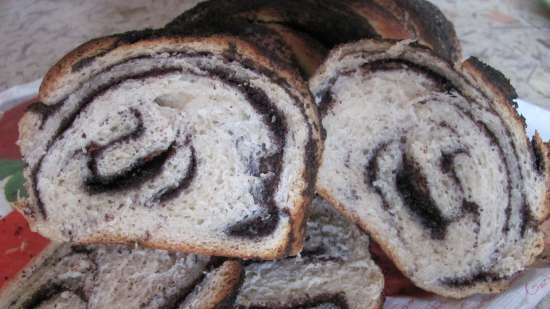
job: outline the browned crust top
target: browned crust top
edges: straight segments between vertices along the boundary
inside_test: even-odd
[[[453,63],[459,63],[462,59],[462,55],[460,43],[453,25],[445,16],[438,7],[425,0],[394,0],[403,12],[402,15],[406,20],[410,18],[409,26],[415,28],[418,38],[422,42],[427,43],[437,55]]]
[[[166,26],[172,29],[190,29],[201,23],[209,23],[213,20],[217,20],[238,17],[261,23],[276,23],[284,25],[296,31],[303,32],[314,38],[328,48],[332,48],[339,44],[351,42],[366,38],[407,39],[416,39],[433,49],[435,53],[453,63],[459,62],[462,58],[460,44],[453,25],[437,7],[424,0],[292,0],[236,0],[224,1],[210,0],[202,3],[179,16]]]

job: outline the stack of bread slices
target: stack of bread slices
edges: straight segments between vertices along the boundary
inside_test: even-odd
[[[550,211],[550,150],[537,134],[529,141],[523,118],[515,111],[515,91],[502,74],[473,57],[464,61],[453,26],[435,6],[423,0],[208,0],[181,15],[161,29],[141,30],[94,39],[72,50],[50,69],[41,86],[38,100],[21,119],[19,144],[23,156],[28,197],[15,205],[35,230],[55,242],[0,294],[0,308],[318,308],[381,308],[383,301],[384,276],[369,254],[369,241],[376,242],[397,268],[419,288],[447,297],[460,298],[479,293],[496,293],[505,289],[511,278],[531,264],[544,248],[540,225]]]

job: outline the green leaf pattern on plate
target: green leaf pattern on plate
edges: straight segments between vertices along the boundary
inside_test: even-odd
[[[24,187],[23,164],[21,160],[16,160],[0,159],[0,180],[4,185],[4,191],[5,199],[9,202],[15,202],[19,198],[26,197],[27,193]]]

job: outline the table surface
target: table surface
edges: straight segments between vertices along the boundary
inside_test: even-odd
[[[32,81],[42,76],[52,64],[64,54],[79,44],[94,37],[145,27],[159,27],[200,0],[166,0],[156,1],[136,0],[132,1],[114,0],[1,0],[0,5],[0,37],[3,41],[0,45],[0,92],[14,85]],[[509,77],[521,97],[537,104],[550,107],[550,11],[545,9],[535,0],[433,0],[454,23],[462,43],[465,56],[473,55],[501,70]]]
[[[136,0],[132,1],[114,0],[1,0],[0,5],[0,37],[4,43],[0,45],[0,92],[14,85],[32,81],[42,76],[52,64],[64,54],[79,44],[94,37],[145,27],[159,27],[200,0],[166,0],[156,1]],[[550,108],[550,11],[546,10],[535,0],[433,0],[454,23],[462,43],[465,56],[473,55],[501,70],[509,77],[522,98]]]
[[[149,27],[160,27],[183,11],[191,7],[201,0],[158,0],[154,1],[140,0],[129,1],[117,0],[0,0],[0,92],[14,85],[29,82],[42,77],[50,66],[67,52],[79,44],[92,38],[119,32]],[[510,79],[517,90],[520,97],[550,109],[550,10],[546,10],[535,0],[432,0],[454,24],[462,43],[464,56],[475,56],[504,72]],[[550,298],[547,298],[538,308],[550,308]]]

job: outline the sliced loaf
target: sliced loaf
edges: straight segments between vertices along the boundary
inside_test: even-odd
[[[0,308],[21,309],[95,309],[118,308],[209,309],[213,309],[232,301],[234,292],[240,281],[242,267],[238,261],[222,261],[215,258],[134,247],[97,245],[83,246],[51,244],[20,274],[0,292]]]
[[[151,30],[112,36],[90,41],[68,54],[48,72],[40,88],[40,103],[33,105],[20,122],[20,146],[24,161],[29,198],[16,205],[27,218],[32,228],[51,239],[81,243],[140,243],[145,246],[211,255],[250,258],[274,258],[298,252],[302,246],[305,209],[311,200],[320,148],[320,128],[315,107],[306,85],[296,72],[284,67],[252,45],[232,36],[187,37],[164,31]]]
[[[326,131],[325,150],[319,171],[318,192],[329,200],[349,218],[370,233],[406,276],[421,288],[449,297],[463,297],[476,293],[500,292],[512,277],[531,263],[543,248],[543,238],[539,226],[550,210],[548,150],[537,135],[531,142],[526,137],[523,120],[514,109],[515,92],[501,73],[473,58],[456,67],[427,49],[414,44],[364,40],[335,49],[310,81],[310,86],[320,110],[323,126]]]

